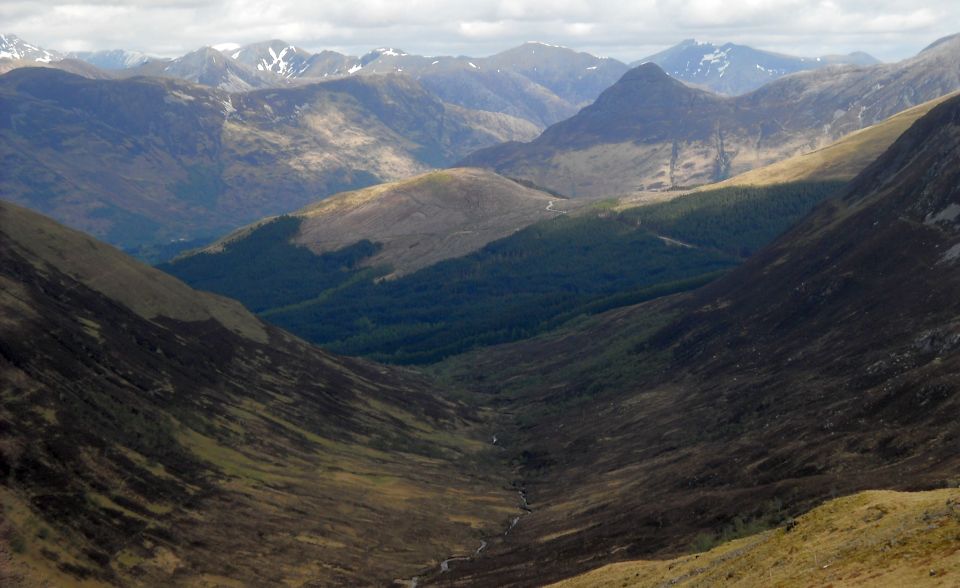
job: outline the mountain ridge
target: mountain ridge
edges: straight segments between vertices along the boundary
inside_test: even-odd
[[[678,44],[646,58],[630,64],[632,68],[647,62],[656,63],[676,79],[726,95],[739,95],[752,91],[769,82],[789,74],[834,65],[873,65],[881,62],[863,52],[855,52],[848,55],[831,55],[812,58],[799,57],[757,49],[728,42],[718,45],[708,42],[700,42],[695,39],[686,39]]]
[[[955,56],[960,55],[960,37],[956,37],[899,63],[870,66],[833,66],[783,77],[750,93],[736,97],[725,97],[680,85],[652,63],[635,68],[574,117],[550,127],[531,143],[510,143],[476,152],[459,162],[463,165],[488,167],[508,176],[523,178],[567,195],[618,196],[649,190],[660,191],[713,183],[786,158],[823,147],[844,135],[880,121],[906,109],[960,89],[960,73]],[[634,103],[644,104],[644,111],[632,107]]]
[[[382,245],[381,249],[363,264],[371,266],[387,265],[392,268],[391,277],[409,273],[443,260],[465,255],[539,220],[554,218],[570,209],[564,199],[517,183],[484,170],[450,168],[399,181],[332,196],[287,215],[305,219],[292,242],[306,247],[317,255],[345,248],[365,239]],[[247,233],[258,224],[242,228],[200,251],[214,255],[228,243]]]

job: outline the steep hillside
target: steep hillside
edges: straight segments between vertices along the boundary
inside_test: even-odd
[[[901,63],[858,67],[831,67],[787,76],[746,95],[728,99],[688,87],[672,79],[654,64],[645,64],[625,74],[622,79],[574,117],[552,126],[531,143],[511,143],[483,150],[463,160],[464,165],[488,167],[506,175],[527,179],[570,196],[616,196],[644,190],[660,190],[714,182],[799,154],[821,148],[850,133],[876,123],[903,110],[960,89],[960,38],[948,39]]]
[[[630,71],[589,106],[573,117],[550,127],[531,143],[511,143],[486,149],[465,159],[463,164],[484,167],[529,180],[572,197],[591,196],[613,196],[635,191],[703,183],[729,173],[730,160],[717,158],[718,150],[734,152],[740,144],[734,144],[732,133],[718,131],[741,127],[741,142],[747,140],[747,128],[753,122],[751,113],[740,113],[733,100],[689,87],[669,77],[657,65],[647,64]],[[750,149],[756,146],[752,137]]]
[[[731,43],[719,45],[688,39],[672,47],[637,62],[633,66],[649,62],[655,63],[676,79],[726,95],[737,95],[747,93],[783,76],[801,71],[817,69],[831,65],[845,64],[850,65],[873,65],[879,63],[876,59],[864,53],[807,58],[780,54]]]
[[[766,186],[794,182],[817,181],[847,181],[852,179],[875,160],[916,121],[942,102],[956,95],[955,91],[946,96],[932,100],[911,108],[864,129],[854,132],[823,148],[786,159],[733,177],[721,182],[700,188],[699,190],[709,190],[731,186]]]
[[[219,234],[267,215],[288,211],[342,190],[415,175],[434,167],[448,165],[471,149],[519,136],[531,137],[536,129],[525,121],[491,113],[481,113],[445,105],[409,78],[381,76],[233,95],[179,81],[142,78],[113,81],[90,80],[47,69],[30,68],[13,71],[0,78],[0,153],[6,172],[0,178],[0,188],[6,198],[31,207],[121,246]]]
[[[671,560],[627,562],[610,565],[584,575],[554,584],[552,588],[622,588],[626,586],[698,586],[709,585],[803,587],[812,585],[856,586],[952,586],[960,579],[960,554],[955,540],[960,532],[960,490],[951,489],[925,492],[907,493],[872,491],[830,501],[792,522],[789,527],[737,540],[704,553]]]
[[[535,340],[474,353],[446,366],[447,373],[466,387],[484,390],[518,419],[502,439],[521,450],[517,456],[532,513],[524,518],[507,540],[488,549],[485,560],[465,563],[452,573],[461,581],[531,585],[614,561],[683,552],[699,534],[748,525],[754,529],[778,523],[830,497],[871,488],[924,489],[957,485],[960,432],[954,417],[960,402],[960,223],[960,99],[954,97],[926,114],[837,196],[825,202],[796,227],[734,271],[693,294],[615,311]]]
[[[326,354],[256,319],[234,301],[193,291],[177,280],[138,263],[110,247],[21,208],[4,203],[0,207],[0,495],[0,577],[4,586],[65,585],[181,585],[384,584],[436,565],[453,550],[474,550],[484,536],[499,535],[517,509],[514,493],[502,489],[508,478],[491,453],[485,415],[444,399],[436,386],[415,374]]]

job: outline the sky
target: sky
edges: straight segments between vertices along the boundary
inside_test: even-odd
[[[661,0],[323,0],[313,3],[302,0],[0,0],[0,33],[13,34],[47,49],[70,51],[122,48],[172,58],[206,45],[241,44],[279,38],[310,50],[331,49],[357,55],[377,47],[389,46],[424,55],[460,55],[485,56],[535,39],[629,62],[640,59],[684,39],[747,44],[758,48],[811,57],[862,50],[888,62],[911,56],[939,37],[960,32],[960,2],[954,0]]]

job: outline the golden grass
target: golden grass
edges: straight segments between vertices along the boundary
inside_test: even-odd
[[[538,538],[536,542],[545,543],[562,537],[579,533],[590,527],[587,526],[576,527],[578,528],[567,529],[545,535]]]
[[[55,586],[59,588],[98,588],[109,584],[93,579],[80,579],[63,572],[53,565],[43,552],[54,556],[59,563],[78,564],[77,554],[68,550],[67,546],[71,544],[55,527],[46,525],[36,518],[27,502],[8,488],[0,486],[0,586],[5,586],[5,578],[11,579],[11,588],[19,588],[23,586]],[[21,547],[15,548],[10,538],[14,535],[20,536]]]
[[[323,537],[302,533],[296,536],[296,540],[300,542],[321,547],[336,549],[341,549],[347,547],[347,545],[341,542],[325,537]]]
[[[960,586],[960,488],[923,492],[870,491],[830,501],[797,519],[795,527],[789,531],[782,528],[726,543],[705,553],[661,561],[639,561],[616,563],[558,583],[556,587],[696,586],[779,587],[831,586],[835,588],[859,586]]]

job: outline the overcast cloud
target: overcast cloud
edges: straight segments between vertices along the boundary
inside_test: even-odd
[[[960,2],[949,0],[911,2],[885,0],[337,0],[312,3],[297,0],[0,0],[0,32],[14,34],[48,49],[75,50],[126,48],[161,56],[177,56],[205,45],[254,42],[278,37],[309,50],[332,49],[357,55],[375,47],[391,46],[426,55],[487,55],[533,39],[628,61],[638,59],[686,38],[723,42],[730,41],[781,52],[809,56],[864,50],[888,62],[910,56],[937,38],[960,31]]]

